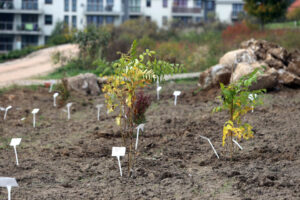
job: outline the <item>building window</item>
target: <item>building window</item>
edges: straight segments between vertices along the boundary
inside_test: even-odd
[[[106,24],[113,24],[114,22],[114,17],[112,16],[107,16],[106,19]]]
[[[207,10],[209,11],[213,11],[215,7],[214,1],[207,1]]]
[[[165,27],[168,23],[168,17],[167,16],[163,16],[162,19],[162,23]]]
[[[114,5],[114,0],[107,0],[107,5]]]
[[[64,10],[65,12],[69,11],[69,0],[64,0]]]
[[[52,0],[45,0],[45,4],[52,4]]]
[[[87,7],[87,11],[103,11],[103,0],[88,0]]]
[[[168,0],[163,0],[163,8],[167,8],[168,6]]]
[[[77,16],[72,16],[72,27],[75,28],[77,27]]]
[[[72,11],[75,12],[76,12],[77,6],[77,0],[72,0]]]
[[[113,11],[114,0],[107,0],[106,9],[106,11]]]
[[[147,7],[151,7],[151,0],[146,0],[146,5]]]
[[[140,0],[129,0],[129,12],[134,12],[139,13],[141,11],[141,7]]]
[[[189,0],[174,0],[173,5],[174,3],[174,7],[187,7],[188,1]]]
[[[29,10],[38,10],[38,1],[36,0],[22,0],[22,9]]]
[[[65,15],[67,16],[64,16],[64,22],[67,27],[69,24],[69,16]]]
[[[103,16],[95,16],[89,15],[91,16],[87,16],[87,24],[93,24],[97,26],[101,26],[103,23]]]
[[[238,15],[239,13],[243,12],[243,6],[245,5],[241,4],[233,4],[233,8],[232,15],[234,17],[238,17]]]
[[[52,25],[52,15],[45,15],[45,24],[48,25]]]
[[[198,8],[201,8],[202,6],[202,0],[194,0],[194,6]]]

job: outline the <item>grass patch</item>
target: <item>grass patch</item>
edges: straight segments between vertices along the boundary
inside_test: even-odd
[[[0,89],[0,95],[4,95],[2,94],[9,92],[13,90],[22,89],[28,89],[33,91],[37,91],[40,88],[44,86],[42,85],[34,85],[24,86],[14,85],[10,85],[12,86],[1,88]]]
[[[300,21],[296,22],[297,24],[297,26],[295,26],[295,21],[292,21],[288,22],[274,23],[270,23],[266,25],[266,28],[271,29],[285,29],[300,28]]]

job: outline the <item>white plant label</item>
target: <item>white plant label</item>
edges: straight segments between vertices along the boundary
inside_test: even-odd
[[[71,117],[70,114],[70,107],[71,107],[73,103],[69,103],[65,106],[67,107],[67,111],[68,115],[67,118],[69,121]]]
[[[18,187],[18,183],[17,183],[15,178],[4,177],[0,177],[0,187],[6,187],[8,191],[8,200],[11,200],[11,188],[14,187]]]
[[[243,148],[236,140],[232,139],[233,142],[242,150],[243,150]]]
[[[59,95],[59,93],[54,93],[53,96],[53,106],[56,107],[57,106],[56,103],[56,99]]]
[[[101,109],[103,106],[103,104],[99,104],[96,106],[97,110],[97,119],[99,122],[100,118],[100,113]]]
[[[175,107],[177,103],[177,98],[181,93],[181,91],[174,91],[173,95],[175,96],[174,103]]]
[[[22,138],[12,138],[10,145],[11,146],[15,147],[14,148],[15,155],[16,159],[16,164],[19,165],[17,152],[16,147],[18,145],[21,143]]]
[[[218,159],[219,159],[219,156],[217,152],[214,147],[209,138],[203,136],[199,136],[202,138],[208,141],[214,152]]]
[[[249,94],[248,98],[253,102],[257,97],[257,94]],[[252,105],[252,114],[254,112],[254,108]]]
[[[51,93],[53,89],[53,85],[55,84],[55,80],[52,80],[50,83],[49,93]]]
[[[122,171],[120,159],[120,156],[125,156],[126,148],[127,147],[113,147],[112,150],[112,156],[113,156],[117,157],[118,161],[119,168],[120,170],[120,174],[122,178]]]
[[[161,99],[160,98],[159,95],[160,91],[162,88],[163,87],[159,86],[157,88],[157,100]]]
[[[137,128],[136,126],[137,131],[136,142],[135,146],[135,150],[137,150],[138,144],[139,132],[140,130],[144,131],[144,125],[146,124],[140,124]]]
[[[13,106],[9,106],[5,108],[4,120],[6,120],[8,109],[9,111],[12,107]]]
[[[32,112],[33,116],[33,126],[35,129],[36,123],[36,115],[39,111],[38,107],[37,109],[36,107],[35,110],[34,108]]]
[[[5,108],[1,107],[0,106],[0,111],[5,111]]]

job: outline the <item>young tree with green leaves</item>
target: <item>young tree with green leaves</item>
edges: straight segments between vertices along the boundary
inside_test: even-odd
[[[263,29],[265,24],[281,17],[285,15],[289,2],[286,0],[244,0],[245,3],[244,8],[247,13],[255,17],[260,21],[261,27]]]
[[[104,91],[108,111],[111,112],[117,110],[118,113],[116,119],[117,126],[123,126],[123,130],[121,133],[124,144],[128,150],[128,167],[129,175],[132,174],[135,160],[137,153],[134,148],[133,143],[135,126],[142,121],[145,122],[145,106],[149,106],[149,103],[144,95],[137,92],[140,91],[145,87],[158,79],[161,80],[165,74],[170,74],[182,71],[181,67],[164,61],[158,60],[155,57],[155,52],[147,49],[144,53],[138,55],[136,49],[137,45],[136,41],[134,41],[130,50],[127,54],[121,54],[121,58],[114,64],[114,69],[115,75],[108,77],[107,83],[103,87],[103,93]]]
[[[248,75],[242,77],[239,81],[232,83],[227,86],[221,83],[221,96],[218,98],[222,101],[222,105],[217,107],[212,111],[216,112],[224,110],[227,110],[229,114],[229,120],[224,124],[223,131],[222,145],[224,146],[227,139],[230,146],[230,154],[231,160],[233,155],[233,138],[242,139],[248,139],[253,137],[253,133],[252,128],[253,128],[250,124],[242,122],[242,117],[257,106],[263,103],[261,98],[261,94],[266,90],[251,90],[249,89],[253,83],[257,81],[258,74],[261,74],[258,68]]]

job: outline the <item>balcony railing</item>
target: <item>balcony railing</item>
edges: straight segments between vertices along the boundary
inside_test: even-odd
[[[22,2],[22,9],[27,10],[38,10],[38,2]]]
[[[17,26],[17,30],[22,31],[40,31],[40,29],[37,23],[33,23],[27,22],[29,23],[23,23]]]
[[[0,30],[13,30],[13,22],[4,21],[0,21]]]
[[[0,9],[14,9],[14,5],[12,1],[2,0],[0,0]]]
[[[1,51],[4,52],[13,50],[13,43],[11,42],[1,42],[0,40],[0,53]]]
[[[180,7],[172,7],[172,12],[175,13],[191,13],[189,14],[199,13],[201,12],[201,8],[196,8]]]
[[[104,9],[103,4],[95,3],[88,3],[87,6],[87,11],[91,12],[95,12],[104,11]]]
[[[129,6],[129,12],[134,13],[140,13],[141,11],[141,7],[139,6]]]

